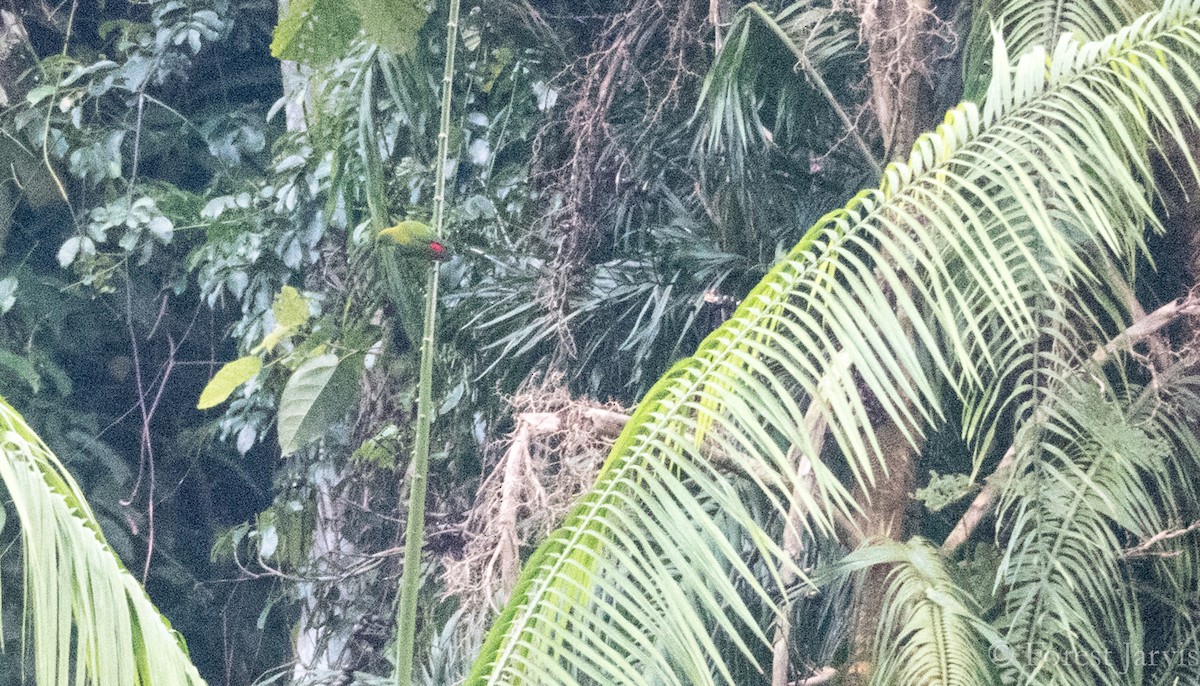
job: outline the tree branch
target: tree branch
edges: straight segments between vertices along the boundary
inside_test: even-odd
[[[948,557],[969,538],[979,523],[990,510],[998,494],[998,488],[990,481],[977,496],[946,539],[941,547],[941,552]],[[992,475],[1000,474],[1009,469],[1015,458],[1015,449],[1010,447]]]
[[[827,666],[822,668],[808,677],[796,682],[796,686],[818,686],[832,681],[839,673],[836,669]]]
[[[1180,551],[1160,553],[1153,553],[1149,550],[1159,543],[1185,535],[1200,528],[1200,519],[1184,528],[1167,530],[1155,534],[1135,547],[1123,551],[1121,557],[1127,559],[1156,556],[1166,557],[1178,555]]]
[[[1093,353],[1090,361],[1097,364],[1102,363],[1119,350],[1130,347],[1140,341],[1153,335],[1166,326],[1183,317],[1200,315],[1200,299],[1195,292],[1190,292],[1187,296],[1174,300],[1151,313],[1137,319],[1124,331]]]

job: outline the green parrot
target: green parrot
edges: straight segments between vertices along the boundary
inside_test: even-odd
[[[405,220],[391,227],[380,230],[377,234],[377,240],[382,241],[403,257],[419,257],[439,261],[449,260],[450,254],[445,244],[440,241],[431,227],[421,222],[413,220]]]
[[[391,302],[399,322],[396,332],[403,332],[406,342],[400,343],[404,348],[414,349],[415,342],[419,341],[423,330],[423,280],[427,264],[431,261],[443,261],[449,258],[449,252],[445,245],[438,240],[432,228],[419,221],[407,220],[381,230],[376,235],[376,253],[387,299]]]

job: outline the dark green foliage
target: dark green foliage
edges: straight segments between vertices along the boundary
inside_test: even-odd
[[[143,571],[149,541],[150,479],[154,478],[154,549],[146,582],[154,599],[189,639],[192,655],[213,684],[287,678],[297,617],[322,630],[317,650],[348,644],[328,681],[358,670],[362,684],[387,674],[391,625],[416,397],[424,279],[427,251],[381,245],[378,231],[399,221],[432,221],[445,3],[414,0],[292,0],[276,26],[274,0],[81,3],[69,38],[62,13],[30,25],[35,69],[3,88],[20,96],[1,115],[0,158],[15,177],[0,196],[0,391],[25,414],[80,479],[113,546],[136,574]],[[708,2],[496,1],[464,4],[449,139],[446,238],[456,248],[440,269],[430,465],[430,518],[418,645],[430,685],[460,679],[479,646],[481,610],[442,599],[439,558],[459,556],[469,536],[463,522],[513,420],[506,396],[547,379],[563,379],[572,395],[634,403],[673,365],[696,351],[816,220],[877,180],[878,135],[866,106],[870,82],[856,18],[842,2],[731,3],[716,53]],[[856,560],[922,567],[897,585],[895,598],[942,592],[989,621],[1009,612],[1014,640],[1072,598],[1064,589],[1107,583],[1094,594],[1131,610],[1118,626],[1075,614],[1091,645],[1143,632],[1148,647],[1191,641],[1196,636],[1194,531],[1163,544],[1175,556],[1124,562],[1126,541],[1196,520],[1193,476],[1170,457],[1196,452],[1182,439],[1167,441],[1148,417],[1169,417],[1183,437],[1194,422],[1186,384],[1177,384],[1152,408],[1130,407],[1143,371],[1132,361],[1099,390],[1064,386],[1052,455],[1022,452],[1020,479],[1004,482],[1005,520],[986,522],[962,557],[955,588],[921,542],[857,554]],[[922,454],[918,472],[938,471],[915,496],[931,510],[916,528],[926,537],[943,536],[985,482],[1009,442],[1033,439],[1010,427],[1030,413],[1031,391],[1004,407],[954,398]],[[1014,50],[1045,42],[1050,24],[1103,33],[1130,20],[1135,4],[1006,2],[980,2],[967,44],[967,96],[982,100],[993,47],[988,21],[1019,33]],[[813,667],[846,661],[852,579],[842,576],[818,594],[799,581],[789,587],[793,664]],[[721,587],[769,631],[775,601],[756,590],[775,581],[754,537],[714,496],[700,503],[750,572]],[[739,683],[760,684],[770,651],[706,615],[702,621]],[[776,541],[784,531],[779,493],[730,478],[730,512],[740,507]],[[1063,322],[1081,320],[1114,330],[1120,304],[1104,294],[1026,327],[1061,341]],[[203,416],[192,408],[223,362],[252,359],[223,398]],[[802,566],[825,567],[845,556],[847,546],[813,536]],[[1019,372],[985,380],[990,393],[1027,380],[1022,346],[999,357]],[[1075,212],[1075,180],[1056,185],[1049,211],[1059,223]],[[1000,223],[989,229],[1011,260],[1027,235]],[[313,531],[334,510],[340,527],[334,549],[320,548]],[[285,101],[279,64],[268,53],[306,65]],[[303,300],[306,319],[297,325],[276,306],[288,292]],[[957,101],[958,78],[932,70],[927,76]],[[850,485],[854,470],[826,447],[834,475]],[[784,451],[787,430],[777,427],[755,438]],[[847,398],[885,376],[848,376]],[[863,240],[864,274],[887,263]],[[849,323],[871,333],[897,309],[893,301],[879,318]],[[734,573],[732,563],[712,566],[708,589]],[[929,335],[946,338],[973,323],[965,317]],[[1111,167],[1140,169],[1145,160],[1130,154]],[[981,289],[962,296],[979,307],[994,293]],[[946,268],[965,284],[971,261]],[[1148,683],[1171,683],[1165,671],[1146,670]],[[928,603],[908,599],[895,605],[937,613]],[[816,345],[807,353],[821,365],[833,354]],[[1055,567],[1065,548],[1077,563],[1065,571]],[[0,530],[0,552],[11,542],[12,520]],[[6,615],[7,649],[20,623]],[[847,288],[846,272],[837,272],[827,288]],[[159,406],[144,423],[140,401]],[[779,371],[766,363],[753,384]],[[8,587],[5,615],[18,603]]]
[[[325,65],[349,52],[353,41],[361,35],[374,44],[398,54],[409,52],[416,46],[420,30],[428,17],[425,1],[419,0],[294,0],[288,3],[286,14],[279,19],[271,45],[271,55],[281,59],[295,61],[314,66]]]

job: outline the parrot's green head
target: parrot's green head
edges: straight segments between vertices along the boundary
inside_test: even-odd
[[[432,228],[421,222],[413,220],[406,220],[388,228],[379,231],[376,238],[386,245],[392,246],[405,256],[420,257],[436,260],[444,260],[449,259],[450,253],[445,244],[438,240],[436,235]]]

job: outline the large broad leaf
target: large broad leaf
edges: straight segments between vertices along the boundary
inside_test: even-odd
[[[20,523],[26,612],[31,622],[25,635],[33,640],[34,681],[42,686],[85,684],[98,686],[190,686],[204,683],[189,659],[182,639],[153,605],[143,589],[112,551],[80,490],[63,465],[10,405],[0,398],[0,480]]]
[[[271,46],[271,54],[280,59],[291,60],[317,66],[330,62],[346,52],[350,43],[359,33],[360,23],[358,15],[345,3],[340,0],[292,0],[276,26]]]
[[[281,396],[278,423],[279,439],[283,456],[289,455],[311,441],[321,436],[336,422],[342,419],[357,396],[358,388],[358,375],[363,365],[363,357],[357,354],[344,359],[331,352],[306,361],[291,376]]]
[[[328,63],[346,53],[352,40],[362,34],[371,42],[395,53],[408,52],[416,46],[418,34],[428,17],[426,3],[418,0],[292,0],[276,28],[271,46],[272,56],[316,66]]]
[[[349,0],[348,4],[356,10],[362,22],[362,28],[368,40],[395,53],[401,54],[412,50],[417,44],[418,33],[428,18],[427,3],[422,0]]]

